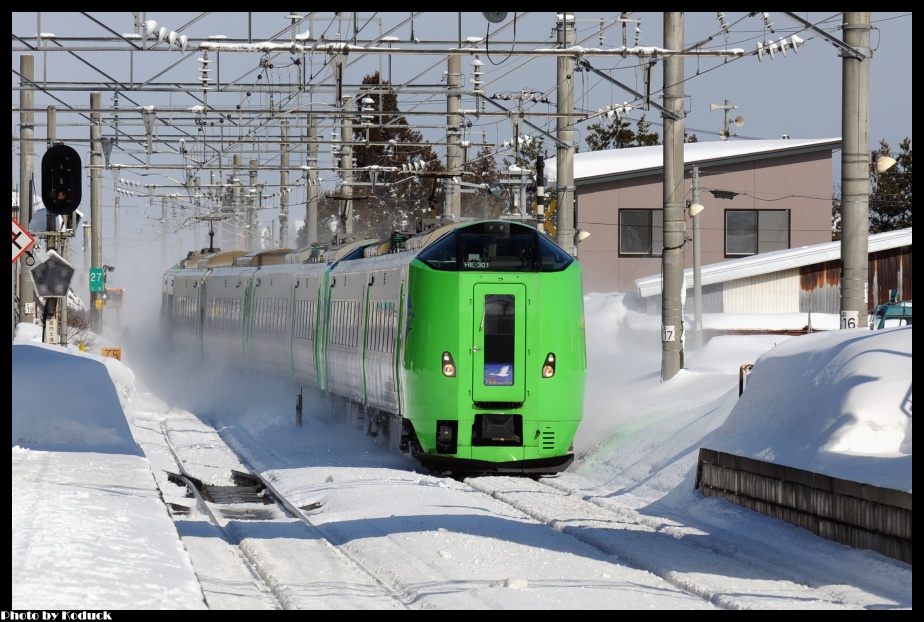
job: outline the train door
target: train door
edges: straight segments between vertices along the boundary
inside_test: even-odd
[[[472,395],[475,402],[525,402],[526,293],[524,284],[476,284],[474,288],[473,341],[472,351],[473,355]]]

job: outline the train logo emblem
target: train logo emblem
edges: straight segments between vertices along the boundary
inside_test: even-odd
[[[513,379],[514,378],[512,364],[485,364],[484,369],[484,384],[487,386],[511,386],[514,384]]]

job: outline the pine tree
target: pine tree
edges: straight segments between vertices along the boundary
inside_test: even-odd
[[[901,153],[895,156],[896,165],[878,175],[871,175],[872,188],[869,205],[870,233],[878,233],[912,227],[912,151],[910,138],[905,138],[900,145]],[[881,140],[879,149],[872,152],[871,161],[875,161],[880,155],[889,155],[891,151],[890,146],[885,140]]]
[[[398,108],[397,94],[388,90],[389,85],[377,72],[364,78],[362,84],[367,86],[356,97],[356,120],[353,126],[354,145],[352,151],[354,162],[353,180],[367,185],[355,186],[354,194],[369,198],[353,201],[354,227],[355,238],[385,238],[394,230],[413,228],[418,219],[430,217],[433,205],[440,201],[441,182],[401,170],[416,161],[421,163],[425,171],[436,172],[445,170],[432,147],[424,141],[420,132],[413,129]]]
[[[901,152],[896,158],[896,165],[879,175],[874,174],[872,167],[870,172],[871,188],[869,207],[869,233],[879,233],[912,227],[912,150],[910,138],[905,138],[900,145]],[[842,203],[840,193],[836,192],[832,199],[832,240],[836,241],[841,239],[842,211]],[[888,155],[892,152],[889,143],[883,138],[878,149],[871,152],[871,162],[875,162],[881,155]]]
[[[602,121],[588,126],[588,135],[585,141],[591,151],[642,146],[652,146],[661,144],[659,134],[649,131],[651,124],[645,121],[644,115],[637,121],[635,130],[631,130],[631,120],[615,117],[607,123]]]
[[[486,219],[498,217],[505,211],[507,203],[504,199],[498,196],[501,192],[499,184],[501,176],[498,169],[494,151],[489,146],[483,145],[474,158],[469,159],[464,163],[463,181],[482,184],[485,188],[472,193],[463,192],[461,200],[462,218]]]

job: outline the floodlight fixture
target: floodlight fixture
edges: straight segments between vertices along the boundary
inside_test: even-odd
[[[337,230],[339,226],[339,219],[335,216],[331,215],[327,220],[326,223],[332,234],[336,234]]]

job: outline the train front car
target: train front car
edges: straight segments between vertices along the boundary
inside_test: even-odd
[[[531,226],[511,221],[487,221],[459,225],[421,250],[409,266],[402,372],[406,398],[403,415],[412,428],[410,443],[420,464],[432,471],[458,475],[483,473],[540,475],[558,473],[573,462],[572,441],[582,417],[586,374],[586,359],[581,266],[571,255]]]

